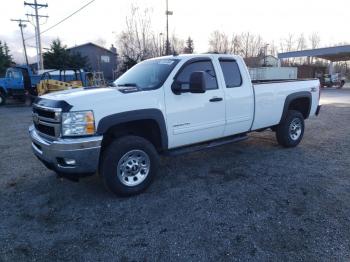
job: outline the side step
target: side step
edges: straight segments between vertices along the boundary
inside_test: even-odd
[[[241,134],[227,137],[211,141],[193,145],[177,148],[169,150],[164,153],[164,155],[169,156],[175,156],[194,152],[212,148],[232,143],[234,143],[242,141],[248,139],[248,138],[247,134],[243,133],[245,134]]]

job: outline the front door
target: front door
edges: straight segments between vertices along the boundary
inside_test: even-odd
[[[170,87],[166,88],[165,93],[169,148],[173,148],[214,139],[222,136],[224,131],[225,123],[225,104],[223,91],[220,87],[217,80],[217,75],[212,62],[208,57],[204,59],[189,61],[183,66],[175,77],[174,81],[180,85],[182,90],[189,89],[189,82],[191,73],[198,71],[204,71],[206,74],[206,86],[207,88],[205,93],[194,93],[184,92],[180,94],[175,94]]]
[[[23,88],[23,81],[22,72],[18,69],[12,69],[7,71],[8,85],[9,88],[12,89],[18,90]]]

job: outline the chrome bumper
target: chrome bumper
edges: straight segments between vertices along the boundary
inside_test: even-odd
[[[38,134],[33,125],[29,127],[29,132],[32,142],[32,149],[35,155],[44,163],[46,167],[59,173],[66,174],[80,174],[95,173],[98,168],[99,158],[102,140],[102,136],[96,136],[80,138],[51,140],[43,137]]]

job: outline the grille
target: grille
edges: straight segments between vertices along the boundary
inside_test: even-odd
[[[55,129],[54,127],[48,126],[41,124],[36,124],[34,125],[37,130],[42,133],[50,136],[54,137],[56,136]]]
[[[53,119],[55,119],[55,112],[53,111],[44,110],[42,109],[33,107],[33,113],[39,114],[38,115],[39,117],[43,117]]]
[[[61,124],[60,119],[61,121],[61,109],[59,108],[52,108],[42,107],[38,105],[34,104],[33,107],[33,120],[35,128],[37,131],[46,136],[56,138],[60,136]]]

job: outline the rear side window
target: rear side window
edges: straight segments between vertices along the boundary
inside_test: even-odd
[[[208,90],[216,89],[218,88],[215,71],[211,61],[197,61],[199,62],[194,62],[185,66],[183,69],[179,74],[176,79],[177,82],[181,84],[181,88],[185,90],[190,88],[189,87],[189,83],[191,74],[196,71],[205,71],[207,91]]]
[[[221,60],[220,63],[221,69],[222,69],[226,85],[227,89],[228,88],[238,87],[242,85],[242,79],[238,65],[236,61],[232,60]]]

